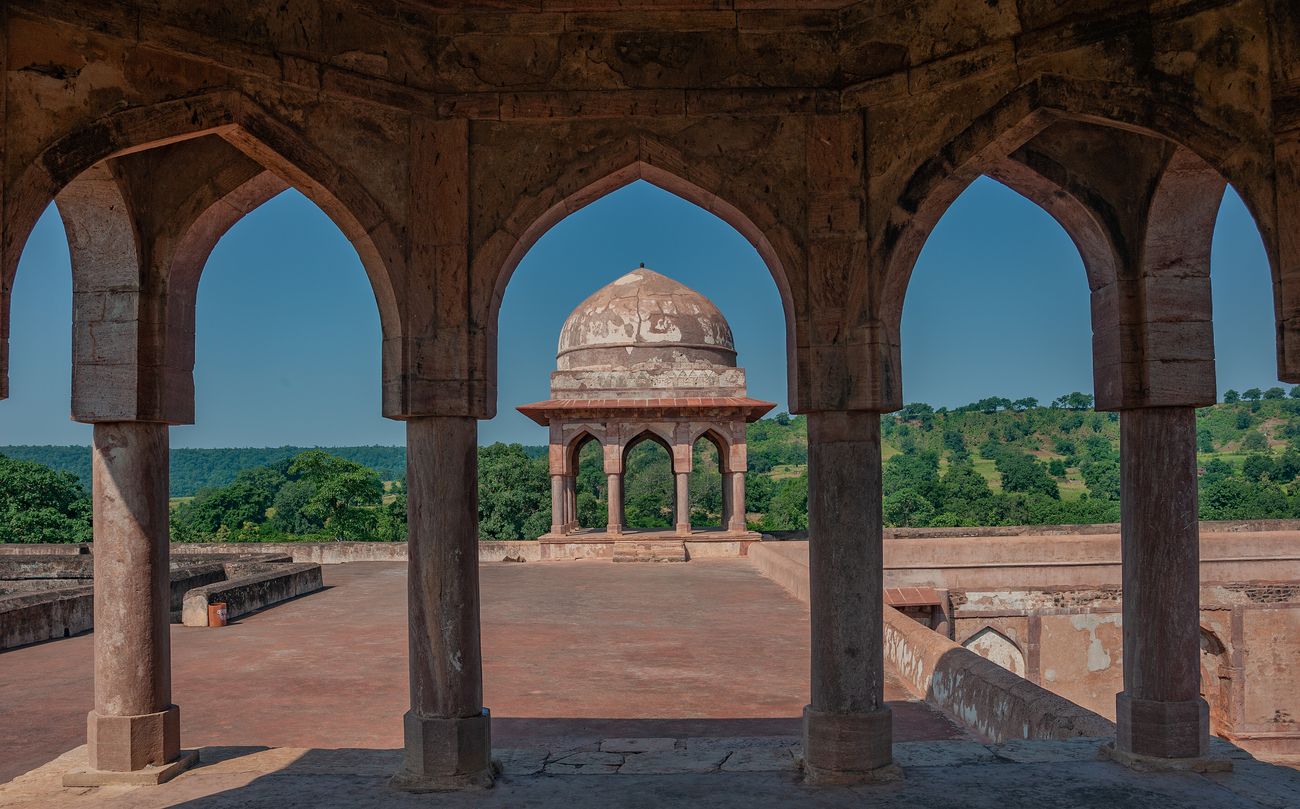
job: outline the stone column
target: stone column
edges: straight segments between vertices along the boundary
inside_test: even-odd
[[[551,474],[552,519],[550,532],[554,535],[562,535],[566,530],[566,507],[565,476],[560,474]]]
[[[727,516],[728,522],[724,529],[733,532],[739,533],[747,531],[745,500],[745,472],[733,471],[724,474],[724,483],[728,495],[727,499],[728,511]]]
[[[819,412],[808,414],[808,431],[810,608],[812,641],[811,672],[811,701],[804,711],[805,775],[809,781],[831,784],[857,783],[879,779],[892,771],[892,730],[890,709],[885,705],[883,693],[883,632],[882,491],[879,414],[874,412]]]
[[[618,535],[623,533],[622,490],[622,475],[617,473],[609,473],[607,477],[607,504],[608,508],[607,533],[613,535]]]
[[[483,707],[479,612],[476,420],[463,417],[423,417],[407,420],[409,676],[411,707],[404,718],[405,758],[403,769],[394,776],[393,786],[410,791],[431,791],[492,784],[489,710]]]
[[[577,508],[576,475],[571,475],[566,477],[566,481],[565,494],[567,506],[567,522],[566,531],[571,532],[576,531],[579,527],[579,521]]]
[[[160,422],[120,422],[94,423],[92,451],[95,687],[94,708],[88,715],[88,757],[90,769],[103,775],[157,768],[174,771],[155,775],[155,780],[164,780],[194,759],[180,761],[179,708],[171,703],[170,654],[170,605],[168,487],[168,426]],[[111,782],[112,777],[101,777],[97,783]]]
[[[689,534],[691,530],[690,515],[689,472],[675,472],[675,510],[676,514],[675,529],[678,534]]]
[[[1123,577],[1123,663],[1124,691],[1117,695],[1117,753],[1122,757],[1140,756],[1161,759],[1185,759],[1205,756],[1208,748],[1208,706],[1200,696],[1199,551],[1195,408],[1170,406],[1121,410],[1122,549]]]

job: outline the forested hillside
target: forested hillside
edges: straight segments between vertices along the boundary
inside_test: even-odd
[[[1070,393],[1043,407],[1037,400],[993,397],[953,410],[915,403],[882,418],[885,522],[892,526],[961,526],[1116,522],[1120,514],[1119,420],[1117,414],[1093,412],[1091,395]],[[172,493],[180,499],[173,516],[174,538],[181,541],[334,538],[382,539],[404,535],[404,447],[347,447],[322,450],[281,449],[173,450]],[[1300,387],[1226,392],[1225,402],[1197,412],[1202,519],[1300,518]],[[88,449],[75,447],[3,447],[0,454],[13,459],[0,466],[0,492],[11,492],[0,506],[0,538],[86,537],[90,512],[84,490],[78,493],[75,476],[88,481]],[[779,414],[750,425],[746,506],[751,526],[762,531],[807,528],[807,418]],[[545,447],[496,444],[479,449],[480,534],[487,539],[533,538],[549,529],[549,484]],[[672,474],[667,450],[647,440],[628,454],[624,498],[627,521],[632,527],[668,527],[672,518]],[[690,482],[693,525],[720,525],[722,517],[722,481],[713,444],[699,440]],[[589,443],[579,455],[578,515],[582,526],[601,527],[607,520],[605,482],[599,446]]]
[[[172,497],[190,497],[204,489],[228,485],[240,471],[256,467],[272,465],[296,456],[309,448],[285,446],[269,448],[173,449],[170,453],[171,476],[170,493]],[[13,459],[34,461],[59,471],[71,472],[89,490],[91,473],[89,448],[76,446],[23,445],[19,446],[0,446],[0,454]],[[332,455],[361,464],[375,470],[384,480],[396,480],[405,476],[405,448],[373,445],[327,448]]]

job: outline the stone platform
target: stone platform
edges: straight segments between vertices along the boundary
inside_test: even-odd
[[[84,759],[82,747],[0,788],[0,804],[10,809],[35,809],[56,806],[72,809],[219,809],[250,806],[301,807],[456,807],[561,806],[570,809],[593,807],[710,807],[714,809],[752,809],[756,807],[962,807],[970,809],[1061,808],[1131,809],[1178,808],[1275,809],[1300,805],[1300,772],[1255,761],[1236,750],[1233,772],[1221,775],[1141,774],[1097,757],[1100,739],[986,745],[964,740],[899,743],[894,752],[904,777],[892,783],[860,787],[807,787],[799,780],[796,738],[633,738],[497,750],[501,773],[493,790],[418,796],[392,790],[387,783],[401,758],[400,750],[215,747],[201,750],[202,765],[159,787],[107,787],[75,790],[58,787],[60,773]]]
[[[762,534],[750,531],[729,531],[707,528],[678,531],[674,529],[638,529],[628,528],[615,535],[602,529],[583,529],[561,534],[548,533],[537,539],[541,560],[608,558],[617,561],[684,561],[707,558],[736,558],[745,556],[751,543],[762,541]]]

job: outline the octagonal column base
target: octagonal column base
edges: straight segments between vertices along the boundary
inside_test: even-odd
[[[179,706],[170,705],[163,711],[148,714],[120,716],[102,715],[93,710],[89,712],[87,720],[87,748],[89,769],[98,771],[127,772],[143,770],[147,767],[161,767],[176,761],[180,754]]]
[[[424,717],[408,711],[404,716],[405,760],[402,768],[389,782],[393,788],[414,793],[490,788],[493,784],[494,772],[491,758],[490,713],[485,707],[481,715],[461,718]]]
[[[842,785],[884,782],[901,779],[901,770],[892,762],[892,715],[889,707],[866,713],[841,714],[821,712],[806,706],[804,710],[804,749],[803,768],[806,782],[824,785]]]
[[[1209,726],[1208,705],[1203,698],[1181,701],[1159,701],[1134,697],[1125,692],[1116,694],[1116,715],[1117,735],[1115,748],[1120,754],[1165,759],[1188,759],[1204,757],[1208,754]]]

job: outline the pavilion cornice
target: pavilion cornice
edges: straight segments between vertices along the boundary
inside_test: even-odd
[[[775,403],[746,397],[668,397],[666,398],[552,399],[519,406],[517,410],[542,426],[546,426],[554,419],[567,419],[641,418],[646,419],[714,418],[723,417],[753,422],[757,420],[775,407]]]

